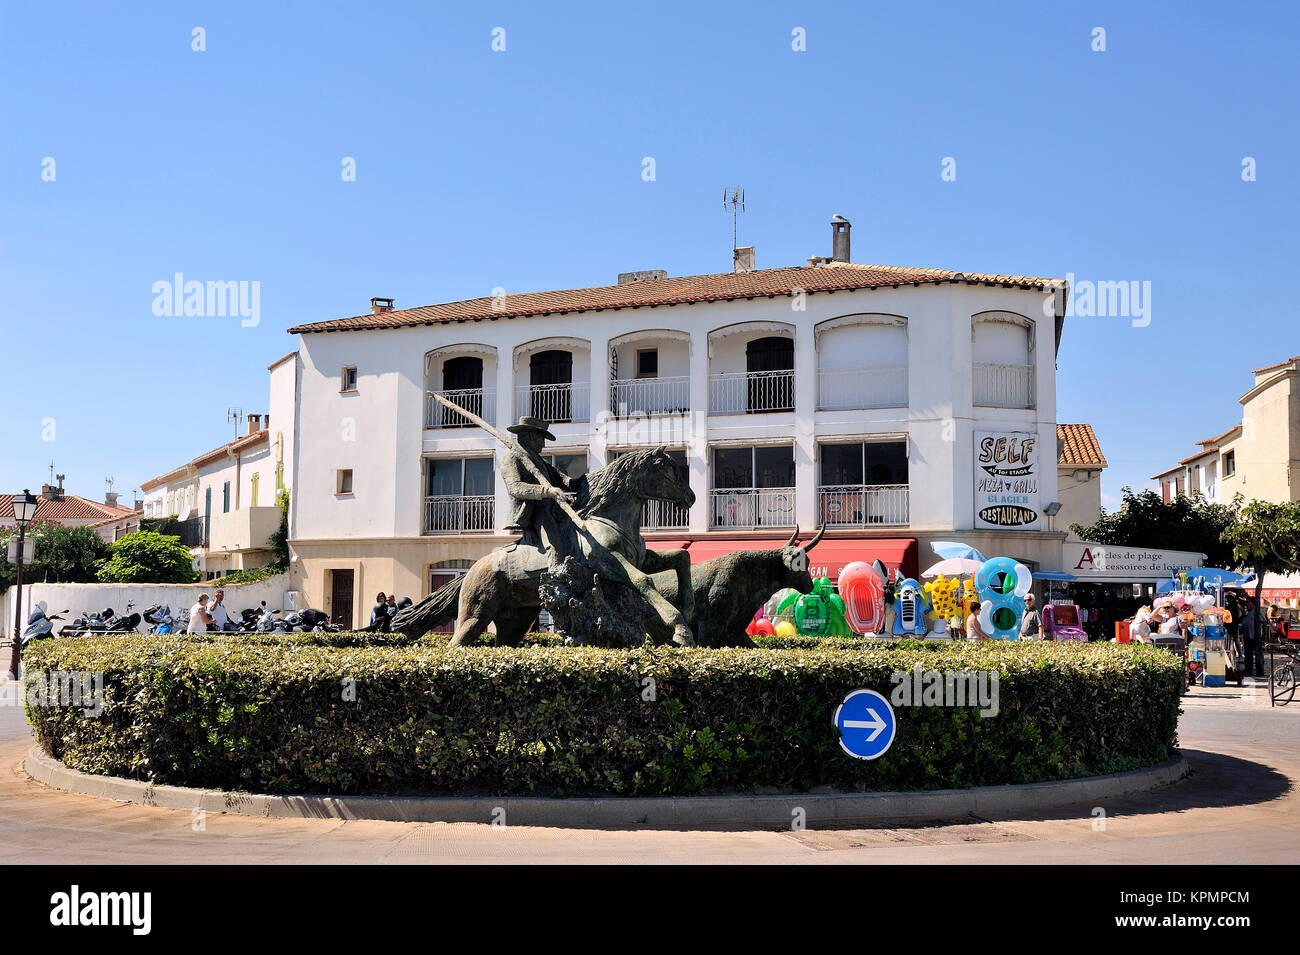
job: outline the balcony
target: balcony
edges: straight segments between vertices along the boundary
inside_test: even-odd
[[[241,508],[224,513],[211,514],[207,549],[211,551],[225,551],[238,552],[269,549],[271,535],[278,529],[280,520],[280,509],[275,506]],[[196,522],[201,526],[203,520],[199,517]],[[185,525],[191,525],[194,521],[186,521]]]
[[[667,501],[657,500],[647,500],[644,505],[642,520],[642,530],[685,529],[689,522],[689,509],[684,506]]]
[[[1034,367],[1028,364],[977,362],[973,366],[974,393],[973,403],[977,406],[1024,409],[1034,408]]]
[[[752,488],[718,489],[711,492],[711,504],[710,527],[717,529],[729,528],[748,529],[760,527],[793,527],[795,523],[795,489],[791,487],[781,488]]]
[[[658,378],[619,379],[611,382],[610,407],[612,416],[618,418],[679,414],[688,412],[690,403],[690,381],[688,376]]]
[[[591,391],[588,382],[517,386],[516,391],[516,415],[540,418],[550,423],[585,422],[590,420],[589,400]]]
[[[909,485],[850,485],[846,486],[823,486],[818,489],[818,511],[820,518],[828,527],[902,526],[909,524]]]
[[[723,374],[710,376],[710,401],[709,408],[711,414],[733,414],[783,412],[792,411],[794,406],[794,370],[784,370]]]
[[[825,369],[818,372],[818,411],[908,407],[908,366],[902,364],[843,369]]]
[[[494,528],[494,497],[490,495],[476,496],[444,496],[426,497],[424,501],[424,534],[448,534],[478,532],[491,532]]]
[[[495,393],[493,389],[465,389],[436,392],[426,392],[425,415],[425,428],[430,429],[474,427],[473,423],[462,415],[446,407],[436,400],[434,395],[438,394],[462,408],[492,423],[495,418]]]

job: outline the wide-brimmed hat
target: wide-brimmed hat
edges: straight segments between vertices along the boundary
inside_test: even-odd
[[[548,422],[543,419],[529,416],[521,416],[517,424],[508,427],[507,431],[517,434],[530,431],[540,433],[549,440],[556,441],[555,437],[549,430]]]

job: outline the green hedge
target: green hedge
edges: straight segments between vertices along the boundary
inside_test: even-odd
[[[918,789],[1033,782],[1134,768],[1164,760],[1173,751],[1183,674],[1181,661],[1165,651],[1135,645],[1018,643],[872,645],[858,641],[820,641],[810,649],[606,650],[546,646],[451,648],[435,635],[398,647],[394,635],[306,634],[278,638],[223,635],[111,636],[40,642],[27,652],[28,681],[49,680],[51,671],[103,672],[105,709],[98,717],[72,706],[29,705],[29,717],[42,747],[74,769],[174,784],[277,793],[691,794],[724,791],[799,791],[821,786],[875,790]],[[999,672],[1000,715],[982,719],[975,708],[898,708],[898,735],[885,757],[869,762],[849,758],[840,749],[831,714],[849,690],[866,687],[891,695],[891,674],[914,666]],[[646,700],[646,676],[654,679],[655,700]],[[320,645],[351,640],[369,645]]]

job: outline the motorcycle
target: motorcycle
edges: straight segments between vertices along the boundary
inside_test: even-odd
[[[161,635],[177,632],[177,620],[172,614],[169,605],[163,604],[155,604],[143,611],[142,618],[144,622],[152,626],[148,633]]]
[[[127,600],[127,614],[119,615],[110,607],[98,613],[83,611],[80,617],[76,618],[61,631],[61,636],[83,636],[89,634],[135,632],[141,621],[141,614],[131,612],[135,600]]]
[[[53,632],[53,621],[65,619],[59,614],[47,615],[47,605],[45,601],[39,601],[35,606],[27,621],[27,625],[22,635],[22,642],[24,646],[36,640],[53,638],[57,635]],[[67,614],[66,608],[61,614]]]

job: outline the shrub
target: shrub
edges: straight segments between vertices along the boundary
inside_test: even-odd
[[[233,571],[209,582],[213,589],[219,586],[231,586],[261,581],[285,572],[285,568],[272,565],[268,565],[260,567]]]
[[[127,534],[112,545],[112,555],[99,572],[99,581],[111,583],[189,583],[197,580],[200,574],[193,567],[190,551],[181,541],[179,537],[162,535],[155,532],[141,530]]]
[[[874,646],[820,644],[810,649],[610,650],[538,646],[450,648],[439,635],[303,634],[284,637],[211,634],[202,637],[129,635],[46,641],[27,651],[28,679],[49,679],[49,670],[104,673],[104,709],[98,717],[68,705],[28,707],[39,744],[76,770],[185,785],[268,792],[682,795],[756,789],[921,789],[1032,782],[1128,769],[1157,762],[1172,754],[1183,676],[1182,661],[1165,651],[1135,645],[1026,643]],[[990,670],[999,673],[1000,714],[986,720],[973,708],[899,708],[896,740],[884,757],[868,763],[842,753],[831,716],[848,691],[865,687],[891,695],[893,673],[918,664],[927,670]]]

